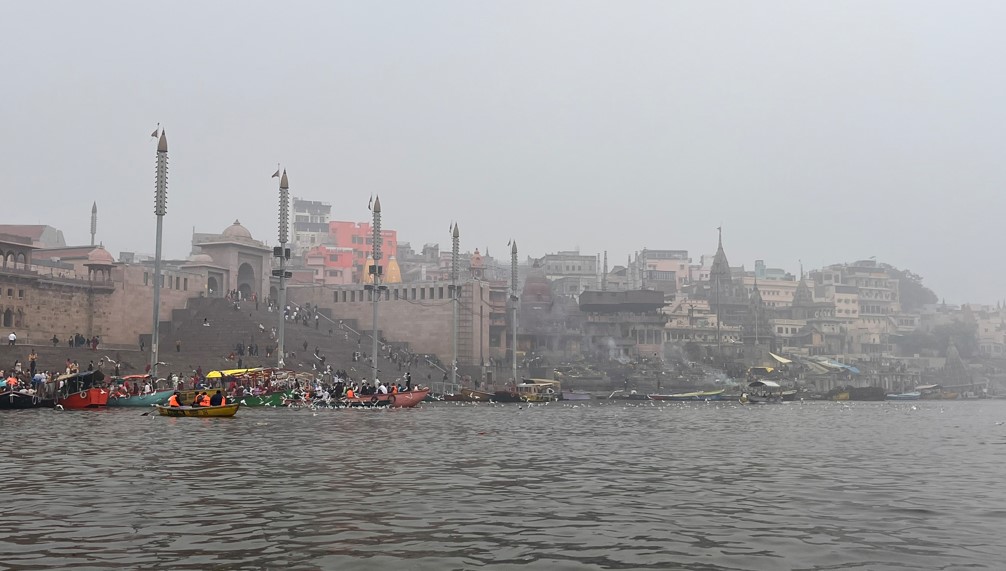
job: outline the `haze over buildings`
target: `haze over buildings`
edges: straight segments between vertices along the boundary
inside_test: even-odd
[[[330,220],[365,221],[368,196],[381,194],[386,225],[412,244],[448,241],[447,223],[456,219],[464,231],[462,248],[502,253],[509,238],[517,237],[523,254],[609,252],[612,267],[643,248],[713,252],[717,226],[723,226],[732,263],[752,269],[757,258],[789,272],[875,257],[923,276],[928,286],[952,303],[1002,300],[1006,267],[988,261],[989,238],[999,226],[1006,173],[999,153],[1006,114],[1000,102],[1004,80],[994,71],[1006,51],[1000,28],[1006,5],[991,2],[751,3],[430,2],[414,3],[315,2],[286,6],[229,2],[172,5],[169,11],[123,2],[8,5],[0,34],[6,89],[0,99],[0,179],[7,191],[4,224],[45,224],[62,231],[69,246],[90,243],[89,212],[95,200],[101,213],[96,239],[111,251],[153,252],[153,142],[145,137],[160,121],[173,142],[164,256],[183,260],[190,250],[192,233],[216,233],[237,219],[267,245],[276,242],[276,161],[289,170],[292,194],[332,205]]]

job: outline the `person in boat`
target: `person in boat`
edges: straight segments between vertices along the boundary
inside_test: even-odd
[[[203,391],[200,398],[199,405],[203,407],[207,407],[211,406],[211,397],[204,391]]]
[[[169,397],[168,404],[169,407],[178,407],[182,406],[180,400],[180,395],[178,391],[176,391]]]
[[[195,407],[202,406],[202,402],[203,396],[205,396],[204,392],[201,391],[196,393],[191,404],[191,406]]]
[[[210,399],[210,406],[221,406],[226,404],[226,399],[219,388],[215,393]]]
[[[353,388],[354,387],[349,387],[346,392],[346,398],[349,399],[354,399],[356,396],[355,392]]]
[[[380,381],[377,381],[377,394],[381,394],[384,395],[388,394],[388,390],[386,386]]]

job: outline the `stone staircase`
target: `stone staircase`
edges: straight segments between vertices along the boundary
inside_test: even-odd
[[[162,321],[159,330],[160,341],[159,360],[166,364],[158,368],[159,377],[174,373],[189,376],[200,366],[204,374],[212,370],[238,368],[238,360],[227,360],[238,343],[258,345],[259,355],[240,355],[242,367],[276,366],[279,361],[275,352],[267,358],[267,348],[276,348],[278,342],[270,337],[270,328],[278,328],[279,314],[268,310],[264,304],[241,302],[236,310],[231,302],[221,298],[192,298],[186,308],[173,311],[170,321]],[[353,361],[353,353],[357,351],[369,355],[372,347],[370,331],[361,331],[354,321],[339,322],[322,313],[316,328],[313,319],[308,326],[287,320],[285,328],[286,351],[294,353],[285,363],[287,367],[301,371],[312,371],[312,364],[321,367],[321,362],[313,356],[316,347],[335,370],[344,370],[357,379],[371,377],[370,361]],[[77,361],[81,370],[86,370],[90,361],[97,369],[103,357],[118,362],[123,375],[143,373],[148,362],[151,335],[147,334],[140,339],[146,349],[99,346],[96,352],[84,347],[69,348],[64,341],[54,347],[50,344],[0,346],[0,370],[12,369],[15,361],[20,360],[24,369],[28,370],[28,355],[33,347],[38,355],[37,369],[63,372],[67,359]],[[414,383],[440,385],[444,369],[419,357],[411,369]],[[388,350],[403,352],[408,346],[400,343],[388,343],[382,351],[379,378],[392,380],[404,375],[408,368],[386,359]],[[100,367],[107,374],[112,374],[115,365],[107,363]],[[203,326],[204,317],[210,326]]]
[[[205,373],[215,369],[238,368],[238,357],[242,367],[277,366],[278,360],[275,350],[278,341],[270,337],[270,329],[278,328],[279,314],[260,303],[258,309],[253,302],[239,302],[237,310],[232,302],[219,298],[192,298],[185,309],[174,310],[170,322],[162,322],[159,330],[160,340],[159,360],[167,364],[159,368],[159,375],[175,372],[189,374],[200,366]],[[286,360],[286,367],[310,372],[313,365],[323,365],[314,355],[315,348],[326,358],[325,363],[334,369],[347,371],[355,378],[371,377],[370,362],[353,361],[353,353],[359,351],[369,355],[372,347],[370,332],[361,332],[354,321],[340,322],[322,314],[317,321],[311,319],[308,325],[290,321],[285,322],[285,343],[287,352],[294,354]],[[420,360],[411,370],[414,382],[439,381],[444,371]],[[407,371],[385,357],[389,348],[402,350],[401,344],[389,344],[383,351],[379,364],[384,379],[395,379]],[[238,343],[258,345],[258,355],[237,355],[236,347]],[[150,340],[148,335],[141,338],[148,348]],[[268,347],[274,349],[271,357],[266,356]],[[227,360],[232,351],[237,359]],[[209,325],[203,326],[204,318]]]

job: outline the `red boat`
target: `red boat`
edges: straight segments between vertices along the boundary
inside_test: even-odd
[[[66,409],[79,409],[103,407],[107,405],[110,395],[110,391],[100,383],[104,380],[104,375],[99,371],[89,371],[71,374],[60,376],[57,380],[57,387],[61,382],[56,403]]]
[[[388,406],[396,408],[401,408],[414,407],[425,399],[430,391],[430,388],[416,388],[410,391],[400,392],[396,394],[386,394],[364,395],[344,400],[350,406]]]

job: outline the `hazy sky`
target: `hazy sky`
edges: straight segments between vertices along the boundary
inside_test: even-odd
[[[218,232],[238,218],[258,239],[277,242],[277,161],[288,168],[293,195],[331,202],[334,219],[366,221],[369,195],[381,194],[385,227],[397,229],[403,241],[449,243],[448,222],[459,221],[463,250],[479,247],[500,256],[512,235],[526,256],[578,247],[591,255],[607,249],[612,266],[640,248],[688,249],[694,259],[714,251],[720,223],[730,264],[752,267],[755,258],[789,270],[872,257],[916,271],[948,302],[992,302],[1006,297],[1006,266],[998,254],[1003,228],[1006,135],[1005,2],[626,2],[433,2],[5,2],[0,20],[0,182],[4,186],[3,223],[44,223],[62,229],[69,243],[88,243],[91,201],[99,206],[99,239],[111,250],[154,251],[153,186],[155,143],[148,135],[160,121],[171,145],[165,256],[187,256],[191,231]]]

